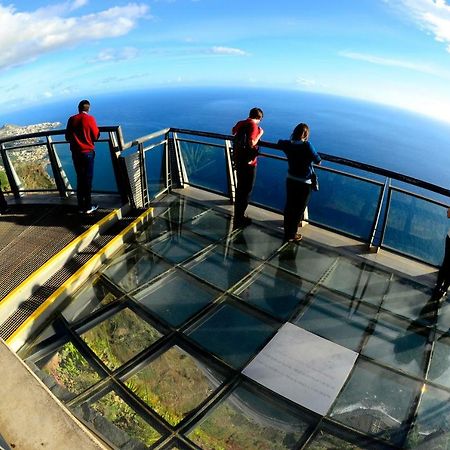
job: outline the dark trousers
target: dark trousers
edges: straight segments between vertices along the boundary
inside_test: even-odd
[[[92,180],[93,180],[94,167],[95,151],[86,153],[72,154],[73,163],[77,176],[77,196],[78,206],[80,210],[85,211],[91,208],[92,205],[91,200]]]
[[[235,195],[234,216],[234,220],[239,221],[244,218],[246,209],[248,205],[250,197],[254,184],[256,173],[256,167],[248,164],[244,162],[236,164],[236,171],[237,183]]]
[[[294,238],[298,228],[299,224],[302,219],[311,194],[312,188],[310,184],[305,183],[288,178],[286,179],[286,202],[284,212],[284,239],[287,240]]]
[[[443,291],[443,292],[447,291],[450,285],[450,239],[447,235],[445,243],[445,252],[443,261],[438,273],[437,279],[436,288]]]

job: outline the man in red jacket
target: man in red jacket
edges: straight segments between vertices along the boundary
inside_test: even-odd
[[[234,216],[234,222],[233,227],[238,228],[245,227],[251,223],[251,219],[245,215],[255,180],[257,162],[258,146],[258,142],[263,134],[263,130],[259,125],[263,117],[263,111],[259,108],[252,108],[249,113],[249,117],[236,123],[232,130],[234,136],[233,155],[236,172],[237,183],[235,195]]]
[[[92,182],[94,169],[95,149],[94,142],[99,139],[100,133],[94,117],[89,115],[90,103],[88,100],[81,100],[78,106],[79,113],[70,117],[67,123],[65,137],[70,144],[74,166],[77,176],[77,192],[78,208],[81,213],[90,214],[97,210],[98,206],[92,204],[91,199]]]

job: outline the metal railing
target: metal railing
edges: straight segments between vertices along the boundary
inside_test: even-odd
[[[382,168],[320,152],[324,163],[316,168],[320,181],[320,190],[312,195],[308,210],[307,222],[356,238],[371,247],[384,248],[433,265],[438,265],[442,258],[447,226],[446,209],[450,201],[450,190],[439,186]],[[174,187],[193,186],[224,195],[233,202],[236,182],[232,161],[232,136],[186,129],[167,128],[129,142],[124,143],[120,126],[100,127],[101,137],[96,146],[97,154],[109,153],[109,158],[97,156],[100,175],[94,177],[93,192],[114,192],[120,194],[124,203],[129,202],[136,207],[147,207],[151,201]],[[8,185],[4,192],[18,197],[37,192],[57,192],[64,197],[74,192],[75,180],[68,143],[64,139],[64,130],[54,130],[0,139],[0,152]],[[257,175],[251,203],[268,210],[283,212],[287,161],[278,144],[261,141]]]

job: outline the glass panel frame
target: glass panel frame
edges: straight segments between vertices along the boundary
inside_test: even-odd
[[[315,169],[320,182],[320,190],[312,193],[308,208],[308,221],[313,224],[317,224],[366,241],[370,240],[378,214],[379,207],[383,194],[384,184],[379,182],[324,167],[316,167]]]
[[[187,184],[209,190],[229,197],[228,186],[228,173],[225,153],[226,149],[225,144],[218,144],[206,143],[198,141],[189,141],[178,137],[177,141],[184,164],[188,180]]]
[[[412,193],[390,187],[389,193],[387,214],[381,246],[386,248],[433,265],[439,265],[442,261],[444,253],[445,240],[449,227],[449,221],[447,217],[447,207],[431,200],[425,199]]]
[[[167,146],[165,143],[161,143],[149,149],[144,149],[144,161],[147,191],[149,196],[149,200],[153,199],[168,188],[167,173]]]

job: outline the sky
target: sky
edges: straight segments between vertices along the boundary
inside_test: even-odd
[[[416,111],[450,123],[450,2],[445,0],[261,0],[254,2],[239,0],[159,0],[139,1],[97,0],[48,1],[37,0],[4,2],[0,0],[0,107],[3,114],[39,103],[69,98],[91,97],[100,93],[179,86],[229,86],[291,89],[330,94],[367,100]]]

